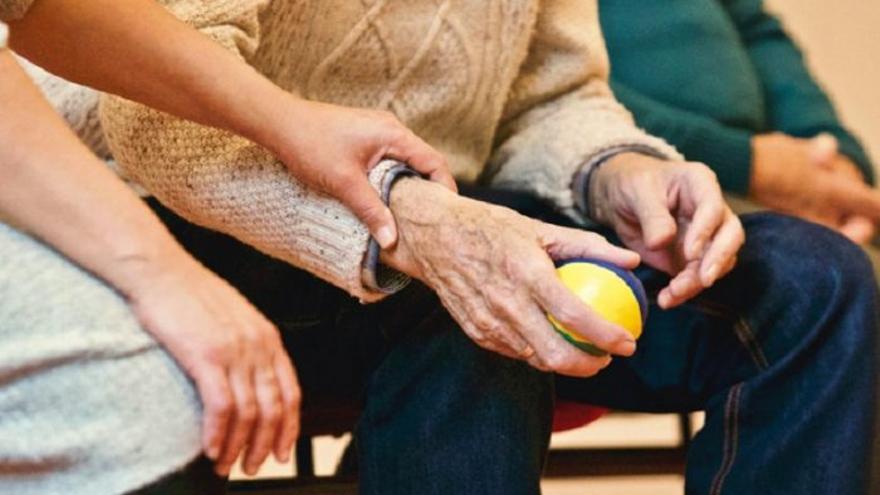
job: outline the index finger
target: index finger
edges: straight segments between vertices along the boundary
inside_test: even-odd
[[[691,179],[689,188],[692,196],[690,199],[696,207],[684,237],[684,253],[687,260],[692,261],[702,256],[703,251],[713,238],[723,222],[727,206],[719,189],[714,181],[703,180],[698,178]]]
[[[616,246],[599,234],[592,232],[546,224],[540,224],[538,230],[542,246],[553,260],[562,260],[574,258],[593,258],[608,262],[627,269],[635,268],[640,263],[640,256],[635,252],[628,249]]]
[[[837,204],[842,209],[851,214],[859,215],[868,217],[875,222],[880,222],[880,193],[864,184],[859,183],[837,176],[830,176],[827,179],[832,204]]]
[[[729,261],[736,256],[745,241],[745,234],[739,218],[730,210],[726,208],[724,222],[708,248],[700,264],[699,278],[704,287],[709,287],[724,274],[723,269],[729,265]]]

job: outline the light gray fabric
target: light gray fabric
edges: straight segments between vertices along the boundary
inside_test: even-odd
[[[8,27],[4,23],[0,22],[0,50],[7,48],[8,36]]]
[[[0,222],[0,494],[39,495],[113,494],[130,491],[160,478],[188,464],[200,452],[200,407],[191,383],[174,362],[152,338],[142,330],[123,299],[117,293],[42,244]]]

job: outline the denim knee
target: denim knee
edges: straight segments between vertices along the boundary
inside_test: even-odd
[[[741,263],[759,263],[772,264],[771,270],[775,277],[809,295],[818,302],[828,296],[830,288],[847,288],[851,290],[874,292],[875,281],[871,263],[863,249],[841,235],[825,227],[788,216],[772,213],[760,213],[742,216],[742,221],[746,230],[747,242],[741,254]]]

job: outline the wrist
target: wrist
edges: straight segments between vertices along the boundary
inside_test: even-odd
[[[615,155],[607,159],[600,168],[593,172],[587,185],[587,213],[592,220],[604,225],[610,225],[612,216],[611,193],[616,177],[627,174],[627,170],[648,166],[654,169],[665,162],[653,156],[635,152],[623,152]]]
[[[397,244],[391,249],[381,250],[380,257],[382,263],[420,280],[424,280],[420,267],[416,259],[418,254],[416,245],[425,241],[426,233],[430,231],[431,242],[440,242],[435,229],[445,224],[451,224],[457,216],[457,211],[467,199],[461,197],[436,183],[415,177],[403,177],[395,182],[390,192],[388,204],[396,220],[399,238]]]
[[[777,167],[774,167],[771,162],[775,160],[773,156],[781,141],[780,136],[776,134],[765,134],[754,136],[751,141],[752,156],[751,173],[749,180],[748,196],[759,201],[769,194],[773,195],[773,186],[779,182],[778,172]]]
[[[292,129],[288,123],[298,123],[300,128],[312,118],[308,111],[308,102],[268,82],[252,95],[250,104],[245,113],[246,117],[240,122],[233,123],[230,127],[232,131],[262,146],[278,157],[291,153],[290,144],[292,139],[301,129]]]
[[[138,244],[121,246],[110,255],[106,267],[100,275],[130,300],[137,300],[147,291],[166,284],[170,280],[182,277],[197,271],[201,265],[177,244],[169,234],[163,231],[161,234],[153,236],[140,236]]]

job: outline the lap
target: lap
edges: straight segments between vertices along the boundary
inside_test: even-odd
[[[199,405],[189,381],[163,349],[140,327],[124,301],[116,292],[41,243],[0,223],[0,492],[26,494],[63,490],[67,493],[103,493],[128,490],[152,481],[186,464],[199,453]]]

